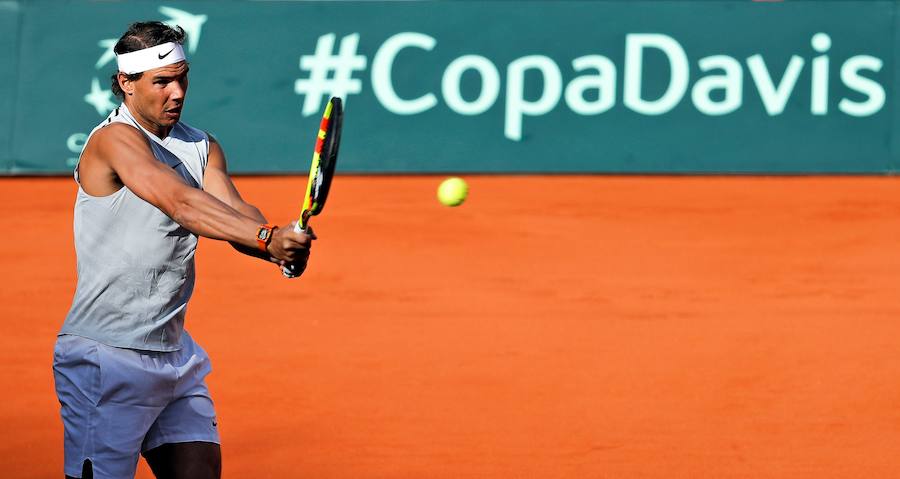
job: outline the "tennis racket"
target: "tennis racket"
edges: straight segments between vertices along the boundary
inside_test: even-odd
[[[294,227],[296,232],[304,232],[308,227],[310,218],[321,213],[326,202],[335,170],[340,141],[343,115],[341,98],[332,97],[326,106],[320,125],[316,141],[307,184],[302,206],[301,214]],[[281,268],[285,277],[298,277],[301,272],[296,270],[292,265],[286,265]]]

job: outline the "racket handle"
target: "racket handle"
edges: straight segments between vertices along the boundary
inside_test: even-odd
[[[294,265],[289,264],[281,267],[283,276],[289,279],[299,277],[302,272],[297,271]],[[298,233],[302,233],[307,230],[298,223],[294,223],[294,232]]]
[[[283,276],[289,279],[292,279],[300,276],[300,272],[296,271],[295,267],[292,265],[286,265],[281,267]]]

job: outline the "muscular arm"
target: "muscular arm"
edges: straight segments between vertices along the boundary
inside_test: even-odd
[[[112,193],[124,185],[139,197],[158,208],[179,224],[195,234],[215,239],[228,241],[244,249],[256,251],[256,232],[262,216],[257,209],[240,211],[210,193],[189,186],[168,166],[157,160],[153,155],[148,140],[137,130],[125,124],[112,124],[96,132],[84,151],[79,169],[81,183],[86,192],[93,195]],[[282,234],[273,238],[269,252],[276,261],[293,262],[304,256],[308,248],[310,237],[303,235],[294,236]]]
[[[268,222],[259,209],[243,200],[228,174],[224,152],[218,142],[210,135],[210,146],[207,166],[204,176],[204,189],[218,199],[245,215],[257,220],[259,224]],[[268,258],[280,264],[293,263],[296,271],[303,271],[308,260],[310,240],[315,239],[315,234],[294,233],[292,227],[288,225],[275,231],[272,242],[275,247],[281,247],[283,242],[297,241],[301,241],[307,249],[298,251],[292,261],[279,261]],[[238,251],[248,255],[267,258],[267,254],[262,253],[256,248],[248,248],[240,243],[231,242],[232,246]]]
[[[267,223],[266,219],[259,209],[243,200],[228,174],[224,153],[218,142],[210,134],[209,138],[210,142],[208,161],[204,176],[204,190],[221,201],[242,214],[255,220],[257,225]],[[266,256],[257,248],[249,248],[239,243],[229,242],[235,249],[245,254],[258,257]]]

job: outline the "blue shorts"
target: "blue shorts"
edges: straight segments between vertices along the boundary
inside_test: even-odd
[[[185,332],[182,336],[181,350],[172,352],[154,352],[111,347],[83,337],[72,335],[60,335],[56,342],[53,365],[56,391],[60,402],[64,431],[65,475],[80,477],[84,460],[91,460],[95,479],[134,477],[139,454],[164,444],[197,441],[219,443],[215,411],[204,378],[211,371],[210,362],[204,350]]]

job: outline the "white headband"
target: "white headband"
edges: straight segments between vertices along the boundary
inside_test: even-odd
[[[118,70],[126,74],[135,74],[179,62],[185,60],[185,55],[181,44],[170,42],[139,50],[117,55]]]

